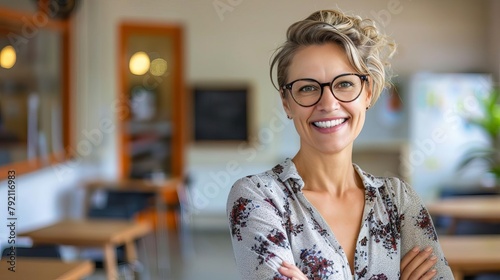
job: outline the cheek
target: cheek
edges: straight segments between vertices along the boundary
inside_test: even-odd
[[[364,116],[366,113],[366,108],[367,106],[365,101],[360,99],[358,99],[350,103],[346,103],[344,107],[347,112],[354,116]]]
[[[358,122],[357,120],[358,126],[358,130],[361,131],[366,121],[366,109],[362,108],[364,109],[359,113],[358,118]]]
[[[293,115],[296,120],[303,123],[308,122],[312,114],[314,109],[302,107],[298,105],[296,105],[292,107],[292,109]]]
[[[295,119],[296,118],[302,118],[300,117],[304,114],[303,111],[304,108],[296,104],[292,99],[287,97],[284,101],[283,105],[284,105],[285,108],[287,108],[289,115]]]

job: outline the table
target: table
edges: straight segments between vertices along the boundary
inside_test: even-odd
[[[448,233],[453,233],[459,220],[469,220],[483,222],[500,223],[500,196],[467,196],[450,198],[444,199],[431,203],[426,206],[431,215],[446,216],[452,218],[452,225],[450,228]]]
[[[461,219],[495,222],[500,222],[500,195],[498,196],[468,196],[443,199],[427,205],[427,208],[431,214],[441,215]]]
[[[64,262],[58,259],[44,258],[30,258],[20,257],[16,259],[15,268],[15,272],[9,271],[10,264],[6,260],[2,259],[0,266],[0,279],[26,279],[49,280],[75,280],[84,278],[92,274],[94,270],[94,264],[90,261]]]
[[[101,247],[104,251],[104,263],[108,279],[117,279],[117,266],[116,247],[125,245],[126,255],[126,259],[130,264],[137,260],[137,253],[134,241],[146,235],[151,232],[151,226],[146,223],[112,220],[64,220],[57,223],[32,231],[18,234],[21,236],[28,237],[36,244],[48,244],[67,245],[81,247]]]
[[[151,180],[132,179],[116,180],[96,180],[87,182],[84,186],[85,192],[84,207],[86,208],[85,213],[87,214],[89,205],[91,204],[91,198],[95,192],[106,190],[143,193],[150,193],[154,194],[155,200],[153,207],[156,212],[152,219],[147,217],[148,212],[144,212],[142,216],[145,220],[153,222],[156,228],[156,236],[155,240],[157,249],[156,252],[156,270],[160,279],[166,278],[170,271],[170,261],[168,243],[169,237],[168,228],[176,229],[175,215],[166,225],[165,206],[176,209],[179,205],[178,189],[183,187],[181,178],[169,178],[169,179],[157,181]]]
[[[467,275],[472,275],[480,273],[493,272],[500,272],[500,235],[477,235],[473,236],[440,236],[439,240],[446,258],[453,272],[455,280],[461,280]]]

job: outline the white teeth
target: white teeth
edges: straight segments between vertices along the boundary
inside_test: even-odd
[[[335,119],[337,120],[324,121],[314,122],[314,125],[321,128],[330,128],[341,124],[347,119]]]

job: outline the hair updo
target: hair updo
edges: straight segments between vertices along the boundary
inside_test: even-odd
[[[288,73],[288,69],[295,54],[299,50],[303,47],[313,45],[319,45],[327,43],[334,43],[340,45],[346,52],[348,59],[353,67],[361,74],[365,74],[369,75],[372,81],[372,97],[370,106],[374,104],[385,87],[389,85],[390,65],[387,60],[394,54],[396,47],[394,41],[385,35],[380,33],[371,19],[363,19],[358,16],[349,16],[335,10],[321,10],[315,12],[305,19],[292,24],[287,31],[287,39],[285,43],[277,49],[272,59],[270,71],[272,84],[276,87],[273,77],[273,69],[277,66],[277,89],[281,90],[283,86],[287,83]]]

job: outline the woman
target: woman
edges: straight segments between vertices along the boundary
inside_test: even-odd
[[[284,110],[293,122],[300,137],[300,149],[296,155],[264,173],[243,178],[236,182],[230,192],[227,207],[236,262],[243,279],[454,279],[439,245],[430,216],[417,195],[408,184],[397,178],[374,177],[352,163],[353,143],[363,127],[366,111],[375,103],[386,83],[385,59],[390,57],[394,51],[394,44],[377,30],[372,21],[345,15],[337,11],[329,10],[315,12],[307,18],[290,26],[287,33],[287,40],[276,53],[271,65],[271,72],[277,66],[277,80]]]

